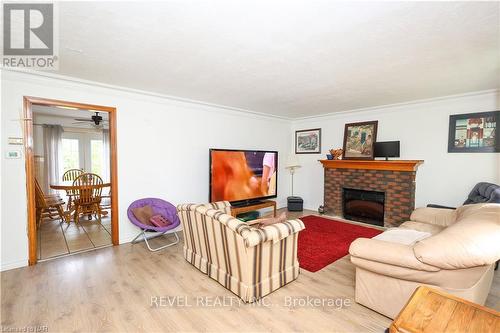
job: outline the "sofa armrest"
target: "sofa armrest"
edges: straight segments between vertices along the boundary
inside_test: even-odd
[[[440,269],[436,267],[423,263],[415,257],[412,246],[397,243],[393,243],[375,239],[361,238],[357,238],[351,245],[349,249],[351,256],[373,261],[396,266],[418,270],[429,271],[439,271]]]
[[[214,209],[222,211],[227,214],[231,214],[231,206],[230,202],[226,201],[219,201],[215,202],[212,202],[201,205],[210,209]]]
[[[245,245],[248,247],[252,247],[259,244],[269,241],[277,242],[299,232],[305,228],[305,227],[302,221],[298,219],[288,220],[287,221],[266,226],[263,228],[255,228],[250,226],[250,229],[244,229],[239,233],[245,240]]]
[[[190,203],[186,204],[181,204],[177,205],[177,212],[186,211],[193,211],[198,207],[202,205],[198,204],[195,204]]]
[[[457,210],[444,209],[440,208],[425,207],[423,208],[418,208],[413,211],[410,217],[411,221],[421,222],[436,225],[447,227],[455,222],[457,218]]]
[[[278,223],[261,228],[257,228],[253,226],[219,210],[214,209],[207,205],[197,205],[195,209],[200,213],[207,215],[218,221],[242,237],[247,247],[252,247],[261,243],[269,241],[277,242],[304,229],[304,223],[300,220],[290,220],[280,223]]]
[[[177,211],[194,211],[199,207],[204,207],[208,209],[212,209],[221,211],[225,213],[229,214],[231,210],[231,206],[229,202],[227,201],[219,201],[217,202],[210,203],[204,204],[194,204],[190,203],[186,204],[179,204],[177,207]]]
[[[302,221],[298,219],[285,221],[285,222],[269,225],[263,228],[257,228],[230,215],[224,212],[230,210],[230,204],[227,202],[215,202],[217,203],[203,204],[184,204],[176,206],[178,211],[196,211],[201,214],[205,214],[218,221],[225,226],[242,237],[247,247],[251,247],[269,241],[277,242],[304,229],[304,225]]]

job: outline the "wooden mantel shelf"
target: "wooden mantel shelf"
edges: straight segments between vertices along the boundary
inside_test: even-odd
[[[423,160],[391,160],[387,161],[383,160],[320,160],[324,168],[349,169],[379,170],[396,171],[405,171],[409,172],[416,171],[419,165],[423,163]]]

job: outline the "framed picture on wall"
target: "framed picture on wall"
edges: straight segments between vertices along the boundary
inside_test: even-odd
[[[301,130],[295,131],[295,154],[316,154],[321,153],[321,128],[313,129]]]
[[[350,160],[374,160],[374,144],[376,141],[378,121],[368,121],[370,122],[349,123],[345,125],[343,145],[343,159]]]
[[[500,152],[500,141],[498,138],[497,126],[500,121],[500,111],[493,111],[489,112],[473,113],[454,115],[450,116],[449,126],[448,153],[491,152]]]

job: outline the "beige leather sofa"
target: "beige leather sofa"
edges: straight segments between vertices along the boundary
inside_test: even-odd
[[[350,247],[351,261],[356,267],[355,301],[393,319],[398,314],[416,288],[421,285],[428,285],[480,304],[484,304],[492,284],[494,263],[500,259],[500,204],[477,204],[459,207],[455,210],[432,208],[419,208],[413,212],[409,221],[404,223],[396,230],[390,229],[382,234],[396,234],[401,233],[403,237],[382,240],[361,238],[354,241]],[[412,233],[416,239],[411,241]],[[430,233],[426,235],[421,232]]]

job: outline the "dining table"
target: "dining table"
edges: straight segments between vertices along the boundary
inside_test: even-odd
[[[50,188],[57,191],[65,191],[68,198],[70,198],[75,191],[81,188],[89,189],[92,188],[102,188],[111,187],[111,183],[106,183],[94,185],[74,185],[72,181],[63,181],[59,182],[50,184]],[[65,217],[68,224],[74,211],[74,205],[70,205],[70,202],[68,202],[67,209],[64,213],[65,213]],[[107,211],[103,211],[103,215],[107,215]]]

